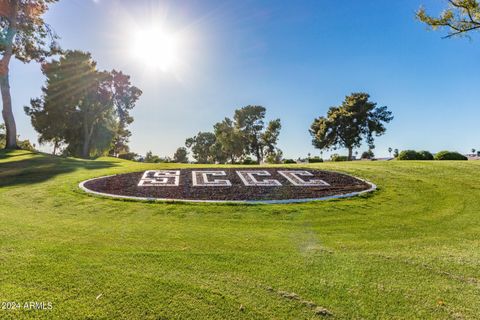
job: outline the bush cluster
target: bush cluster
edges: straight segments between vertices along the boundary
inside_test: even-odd
[[[406,150],[402,150],[396,159],[401,160],[468,160],[468,158],[457,152],[443,151],[436,154],[435,157],[428,151],[424,151]]]
[[[342,156],[337,154],[333,154],[332,156],[331,154],[331,161],[336,162],[344,161],[348,161],[348,157],[346,156]]]
[[[292,159],[286,159],[282,162],[285,164],[296,164],[296,161]]]
[[[248,156],[248,157],[245,158],[242,162],[242,164],[247,165],[253,165],[258,164],[257,162],[252,159],[252,158]]]
[[[317,156],[313,157],[311,157],[307,159],[308,161],[308,163],[319,163],[323,162],[323,159]]]
[[[445,151],[440,151],[435,155],[435,159],[438,160],[468,160],[468,158],[461,154],[457,152]]]
[[[420,151],[418,152],[414,150],[404,150],[399,153],[399,154],[397,158],[399,160],[434,160],[434,158],[432,154],[428,151]]]
[[[361,156],[361,159],[373,159],[375,156],[372,150],[368,150],[368,151],[363,152]]]

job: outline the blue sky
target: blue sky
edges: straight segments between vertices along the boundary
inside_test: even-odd
[[[351,92],[366,91],[378,105],[387,105],[395,117],[384,136],[376,139],[376,156],[386,156],[388,147],[403,149],[425,149],[435,152],[446,148],[466,153],[472,148],[480,149],[480,33],[469,39],[440,39],[444,32],[430,32],[414,18],[414,12],[422,4],[433,13],[438,13],[446,2],[441,0],[283,1],[238,1],[64,0],[52,6],[46,18],[61,38],[62,48],[90,51],[101,69],[119,69],[132,76],[132,82],[145,92],[133,113],[135,120],[132,126],[131,150],[141,154],[149,150],[160,155],[172,155],[176,148],[183,145],[186,138],[211,129],[214,123],[232,114],[235,109],[250,104],[266,106],[268,119],[281,118],[283,126],[279,144],[286,157],[294,158],[319,153],[312,146],[308,129],[314,118],[325,114],[330,106],[337,105]],[[182,38],[177,66],[165,72],[153,70],[130,53],[133,25],[140,28],[159,22],[168,32]],[[31,97],[39,96],[44,80],[36,63],[26,65],[14,61],[11,70],[11,86],[18,131],[21,137],[37,141],[37,136],[23,110]]]

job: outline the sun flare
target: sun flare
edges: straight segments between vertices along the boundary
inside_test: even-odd
[[[147,29],[140,29],[135,31],[133,35],[132,52],[133,56],[145,65],[146,67],[165,72],[173,71],[173,70],[178,63],[179,56],[178,43],[178,37],[165,31],[157,27]]]

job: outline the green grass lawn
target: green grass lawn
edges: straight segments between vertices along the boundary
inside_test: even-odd
[[[21,151],[0,153],[0,301],[36,302],[52,302],[53,310],[0,310],[0,318],[123,319],[319,319],[323,318],[350,319],[478,319],[480,315],[480,162],[422,162],[408,161],[334,163],[314,164],[312,168],[343,171],[378,184],[379,190],[370,195],[356,198],[301,204],[277,205],[175,204],[125,201],[89,196],[79,190],[78,183],[85,179],[109,174],[173,166],[157,164],[148,165],[108,158],[91,161],[58,158]],[[322,316],[319,308],[326,308],[333,316]]]

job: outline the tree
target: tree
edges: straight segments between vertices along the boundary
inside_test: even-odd
[[[47,10],[50,4],[59,0],[2,0],[0,4],[0,52],[2,55],[0,62],[0,87],[3,105],[2,114],[5,123],[6,131],[6,149],[13,149],[17,148],[17,137],[16,126],[12,108],[12,104],[10,92],[9,73],[9,67],[12,56],[24,63],[28,63],[32,61],[42,62],[48,57],[60,53],[60,50],[56,42],[57,37],[49,26],[44,21],[42,17]]]
[[[31,99],[31,107],[26,107],[24,108],[26,112],[31,118],[32,125],[39,134],[38,143],[43,144],[50,142],[53,143],[53,154],[56,155],[58,149],[64,141],[64,131],[66,130],[67,126],[63,112],[60,108],[49,108],[48,111],[44,109],[44,102],[41,98]]]
[[[234,119],[236,128],[241,131],[244,138],[246,152],[255,155],[258,163],[262,162],[264,157],[265,153],[271,153],[275,151],[275,147],[277,143],[278,138],[281,127],[280,119],[272,120],[268,125],[266,130],[264,131],[265,128],[264,121],[266,111],[265,107],[249,105],[240,109],[235,110]]]
[[[154,155],[151,150],[146,153],[145,159],[144,157],[143,162],[150,163],[168,163],[173,161],[168,157],[159,157],[158,155]]]
[[[201,132],[196,136],[186,140],[186,146],[192,149],[193,157],[200,163],[224,163],[228,161],[234,163],[241,159],[245,159],[252,154],[257,158],[257,163],[262,162],[265,156],[272,158],[278,157],[279,149],[276,147],[281,127],[280,118],[269,122],[265,129],[264,121],[266,110],[263,106],[254,106],[250,105],[239,109],[235,110],[233,120],[227,117],[223,121],[219,122],[214,125],[214,133],[206,132]]]
[[[376,103],[369,101],[370,96],[366,93],[353,93],[349,96],[347,96],[341,106],[337,107],[331,107],[328,112],[326,117],[320,117],[314,120],[309,131],[313,138],[312,143],[316,148],[323,149],[335,149],[343,147],[348,149],[348,160],[352,160],[353,148],[360,147],[362,140],[365,138],[370,149],[374,149],[374,136],[381,136],[386,130],[384,123],[390,122],[393,118],[392,113],[388,111],[386,106],[378,107]]]
[[[432,29],[435,30],[439,28],[444,28],[448,29],[447,34],[444,38],[448,38],[456,36],[469,36],[468,33],[475,30],[480,30],[480,2],[476,0],[448,0],[449,4],[448,8],[441,13],[439,17],[434,17],[426,13],[426,11],[422,6],[416,13],[416,17]]]
[[[393,150],[390,146],[388,149],[388,151],[391,158],[391,154]]]
[[[472,154],[475,154],[476,153],[476,149],[472,148],[471,150]]]
[[[375,157],[373,152],[370,148],[369,150],[362,153],[361,158],[362,159],[373,159]]]
[[[280,119],[276,119],[269,122],[265,131],[261,136],[261,143],[262,147],[261,151],[262,153],[262,157],[266,154],[268,155],[277,154],[279,150],[276,146],[277,144],[281,128],[281,124]]]
[[[223,121],[218,123],[214,125],[214,133],[217,141],[220,145],[222,153],[229,159],[232,164],[244,154],[245,146],[245,141],[244,137],[242,133],[235,125],[233,121],[229,118],[225,118]]]
[[[134,119],[129,113],[135,106],[136,103],[142,94],[142,91],[138,88],[132,85],[130,81],[130,76],[126,75],[120,71],[113,70],[111,73],[111,87],[113,103],[116,110],[116,116],[118,120],[118,125],[110,154],[117,157],[121,154],[129,152],[128,142],[131,135],[131,132],[127,129],[128,125],[132,123]]]
[[[393,150],[394,153],[393,155],[395,159],[396,158],[399,156],[399,149],[394,149],[394,152]]]
[[[42,71],[47,79],[46,84],[42,89],[43,94],[41,98],[31,99],[31,107],[25,107],[25,111],[31,118],[32,124],[40,135],[39,142],[52,142],[56,147],[58,143],[66,143],[66,154],[86,158],[105,154],[112,146],[114,139],[118,137],[119,127],[128,123],[134,120],[127,114],[141,93],[139,89],[130,85],[127,76],[117,72],[98,71],[95,63],[89,53],[77,51],[68,51],[58,59],[42,65]],[[117,81],[115,77],[120,74],[128,81]]]
[[[234,118],[236,125],[237,129],[241,130],[245,139],[246,147],[246,151],[255,155],[257,159],[257,162],[261,162],[262,156],[261,133],[264,127],[263,119],[265,118],[266,109],[261,106],[256,106],[250,105],[239,109],[235,110]]]
[[[148,151],[145,156],[144,161],[144,162],[149,163],[154,163],[159,162],[159,157],[155,155],[153,155],[152,151]]]
[[[200,132],[192,138],[188,138],[185,143],[187,148],[191,148],[192,153],[194,158],[196,159],[198,163],[212,163],[216,162],[217,158],[216,145],[217,141],[214,133],[208,132]]]
[[[282,163],[283,159],[283,151],[280,149],[276,148],[274,151],[267,153],[266,158],[266,162],[272,164],[277,164]]]
[[[179,163],[188,163],[188,153],[186,148],[184,147],[179,147],[176,151],[173,157],[174,162]]]
[[[90,54],[78,51],[69,51],[57,60],[42,65],[42,71],[47,79],[46,85],[42,88],[43,94],[41,98],[33,99],[30,108],[25,106],[25,112],[31,116],[33,126],[40,134],[39,142],[52,141],[64,141],[67,145],[66,154],[88,158],[93,149],[103,151],[105,147],[109,148],[116,129],[112,97],[112,93],[109,89],[109,74],[96,70],[96,62],[92,60]]]

